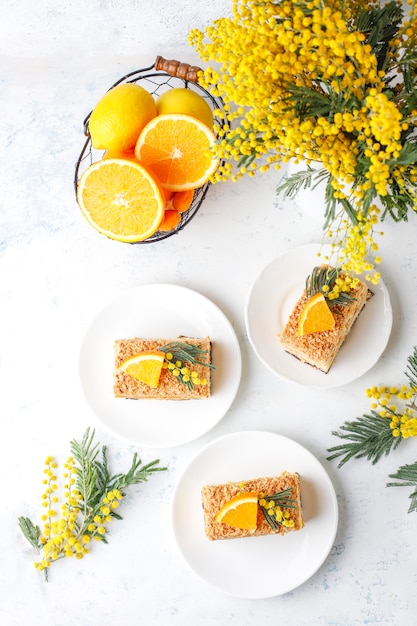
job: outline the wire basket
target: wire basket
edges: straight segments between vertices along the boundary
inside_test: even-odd
[[[138,83],[155,97],[159,97],[162,93],[170,89],[181,87],[195,91],[206,100],[213,112],[215,124],[220,128],[225,124],[224,119],[215,114],[216,109],[225,112],[222,100],[214,97],[198,83],[198,73],[201,68],[174,60],[168,60],[158,55],[154,64],[146,68],[136,70],[124,76],[112,85],[110,89],[122,83]],[[151,243],[163,240],[181,231],[197,213],[207,193],[211,182],[206,182],[203,186],[195,190],[192,202],[189,208],[181,214],[181,221],[175,228],[167,232],[157,231],[151,236],[135,243],[142,244]],[[84,171],[93,163],[102,159],[104,152],[93,148],[89,131],[89,121],[92,111],[84,120],[84,133],[87,137],[76,164],[75,170],[74,185],[76,195],[80,178]]]

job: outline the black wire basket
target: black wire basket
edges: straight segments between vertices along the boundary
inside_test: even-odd
[[[154,64],[148,67],[130,72],[113,84],[110,89],[122,83],[139,83],[156,98],[167,90],[180,87],[195,91],[207,101],[214,114],[214,123],[221,129],[225,122],[225,118],[215,113],[220,110],[224,113],[224,106],[222,100],[214,97],[198,83],[198,73],[202,70],[198,67],[174,60],[168,60],[158,55]],[[181,220],[175,228],[167,232],[157,230],[151,237],[134,243],[141,244],[151,243],[163,240],[181,231],[198,212],[210,186],[210,182],[206,182],[203,186],[195,190],[192,202],[189,208],[181,214]],[[74,188],[76,196],[79,181],[82,174],[89,166],[103,157],[104,152],[93,148],[89,131],[89,121],[92,110],[84,120],[84,133],[87,137],[75,166]]]

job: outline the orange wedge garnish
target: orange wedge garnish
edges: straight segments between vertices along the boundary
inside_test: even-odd
[[[161,351],[145,351],[131,357],[122,363],[119,369],[120,369],[137,380],[146,384],[153,389],[158,387],[165,356],[165,353]]]
[[[301,312],[298,327],[298,336],[335,329],[335,320],[323,294],[320,292],[317,293],[308,300]]]
[[[216,516],[215,521],[219,523],[224,523],[230,526],[251,531],[256,530],[257,524],[258,502],[258,493],[254,491],[242,492],[233,497],[223,505]]]

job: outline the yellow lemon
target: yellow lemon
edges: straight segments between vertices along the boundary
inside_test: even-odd
[[[189,115],[198,119],[210,128],[213,126],[213,112],[206,100],[197,93],[189,89],[183,88],[174,88],[165,92],[158,98],[156,103],[158,115],[176,113]]]
[[[156,104],[152,95],[145,88],[133,83],[125,83],[112,88],[106,93],[96,105],[91,114],[89,121],[89,129],[93,147],[97,149],[104,149],[110,151],[126,151],[133,148],[141,131],[148,122],[156,116]]]

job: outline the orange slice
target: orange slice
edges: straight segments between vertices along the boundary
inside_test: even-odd
[[[151,169],[155,173],[163,188],[179,191],[201,187],[217,169],[218,160],[210,150],[216,140],[212,131],[201,121],[191,116],[182,114],[161,114],[152,119],[140,133],[135,149],[136,158]]]
[[[188,189],[190,190],[179,191],[174,193],[172,199],[172,204],[175,209],[180,213],[182,213],[189,209],[192,203],[194,196],[194,189]]]
[[[179,225],[181,221],[181,217],[180,213],[176,210],[172,209],[166,209],[164,216],[158,230],[164,232],[168,232],[174,229]]]
[[[164,215],[165,199],[161,186],[147,168],[135,161],[118,158],[107,158],[93,164],[83,173],[78,184],[77,195],[78,203],[85,217],[96,230],[110,238],[123,242],[134,242],[143,240],[152,235],[157,230]]]
[[[165,356],[165,353],[161,351],[146,351],[133,356],[123,362],[119,369],[125,372],[130,376],[146,384],[150,387],[154,388],[158,387]]]
[[[230,526],[251,531],[256,530],[257,524],[258,502],[258,493],[254,491],[242,492],[233,497],[223,505],[216,516],[215,521],[219,523],[224,523]]]
[[[107,150],[104,155],[103,158],[113,158],[132,159],[136,161],[134,154],[134,148],[130,149],[124,150]]]
[[[323,294],[320,292],[309,298],[301,312],[298,327],[298,335],[300,336],[317,332],[332,330],[335,328],[335,320]]]

